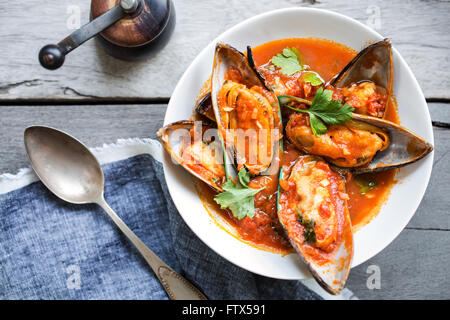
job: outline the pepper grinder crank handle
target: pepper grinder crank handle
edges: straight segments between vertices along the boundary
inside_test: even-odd
[[[66,55],[88,40],[95,36],[121,19],[135,12],[139,6],[141,0],[121,0],[119,4],[77,30],[57,44],[50,44],[43,47],[39,53],[39,61],[44,68],[51,70],[57,69],[63,65]]]

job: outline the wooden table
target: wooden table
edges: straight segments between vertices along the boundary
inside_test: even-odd
[[[167,103],[178,80],[189,64],[204,46],[227,28],[247,18],[272,9],[296,6],[305,6],[335,10],[376,28],[383,35],[390,38],[414,72],[426,96],[434,126],[435,144],[435,156],[433,174],[425,196],[417,212],[406,228],[392,244],[370,260],[352,270],[347,286],[361,299],[404,299],[413,298],[436,299],[450,298],[450,222],[449,218],[450,190],[450,61],[449,57],[450,33],[450,1],[373,1],[325,0],[319,1],[283,0],[194,0],[174,0],[177,17],[177,24],[171,41],[158,55],[144,62],[134,63],[119,61],[107,56],[91,40],[67,57],[65,65],[57,71],[45,71],[38,63],[37,54],[41,46],[58,41],[72,31],[67,28],[73,21],[72,12],[80,12],[82,25],[89,20],[89,1],[60,0],[56,1],[30,0],[0,4],[0,136],[0,172],[16,172],[19,168],[29,166],[23,145],[23,129],[31,124],[43,124],[56,127],[75,135],[90,146],[96,146],[127,137],[155,137],[156,130],[162,125]],[[370,289],[371,276],[378,267],[381,275],[381,288]]]

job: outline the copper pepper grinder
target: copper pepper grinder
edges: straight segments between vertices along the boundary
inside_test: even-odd
[[[43,47],[39,53],[39,60],[42,66],[51,70],[59,68],[63,63],[67,54],[88,40],[95,36],[98,43],[109,55],[124,60],[138,60],[149,56],[161,49],[168,41],[175,25],[175,10],[171,0],[91,0],[91,21],[77,30],[57,44],[50,44]]]

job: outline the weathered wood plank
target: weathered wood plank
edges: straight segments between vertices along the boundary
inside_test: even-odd
[[[104,143],[112,143],[121,138],[131,138],[135,137],[146,138],[156,138],[156,131],[162,126],[166,105],[82,105],[60,106],[6,106],[0,107],[0,135],[2,139],[0,143],[0,173],[8,172],[15,173],[18,169],[30,166],[23,144],[23,133],[26,127],[33,125],[45,125],[57,128],[75,136],[90,147],[100,146]]]
[[[450,201],[448,197],[450,193],[450,129],[434,128],[433,132],[435,141],[434,146],[434,160],[432,173],[428,187],[420,205],[407,227],[410,228],[430,228],[442,230],[450,230]]]
[[[450,129],[435,127],[433,131],[435,140],[434,147],[434,158],[433,169],[429,185],[422,201],[418,209],[408,225],[407,228],[434,228],[438,230],[450,230],[450,201],[445,195],[450,194],[450,175],[449,171],[450,165]],[[450,123],[450,104],[440,103],[428,103],[428,105],[432,121],[436,121]]]
[[[311,1],[299,0],[235,0],[223,1],[200,0],[196,1],[174,0],[177,14],[177,23],[173,37],[164,50],[154,57],[144,62],[136,63],[122,62],[105,55],[96,45],[94,41],[90,41],[68,56],[65,66],[54,72],[45,70],[38,64],[37,53],[44,44],[58,42],[71,31],[67,27],[71,6],[79,6],[82,24],[88,21],[90,0],[75,3],[70,0],[51,1],[29,0],[0,5],[0,20],[5,27],[0,28],[0,37],[2,44],[0,55],[0,100],[26,99],[47,100],[57,99],[86,100],[98,98],[144,98],[169,97],[181,75],[200,50],[224,30],[249,17],[274,9],[296,6],[308,6],[334,10],[376,27],[380,33],[393,39],[393,43],[406,59],[419,81],[427,98],[450,98],[450,71],[449,48],[450,38],[448,13],[450,9],[450,2],[442,1],[397,0],[393,1],[370,0],[358,1],[336,0]]]
[[[448,231],[412,230],[406,229],[386,248],[376,256],[359,266],[351,270],[347,286],[351,290],[361,299],[449,299],[450,278],[448,272],[450,239]],[[380,289],[373,288],[375,273],[380,270]]]
[[[428,103],[428,106],[430,114],[432,121],[434,121],[444,123],[450,123],[450,104],[446,103]]]

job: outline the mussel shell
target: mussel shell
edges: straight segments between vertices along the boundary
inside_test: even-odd
[[[340,240],[341,242],[333,252],[333,259],[334,263],[324,263],[316,262],[307,255],[303,249],[303,244],[295,240],[295,236],[289,232],[288,228],[283,223],[283,218],[279,216],[284,213],[280,200],[280,185],[279,187],[277,202],[277,213],[281,224],[291,244],[301,259],[305,264],[317,282],[328,292],[335,295],[340,293],[344,287],[349,274],[353,255],[353,235],[350,217],[346,201],[342,200],[344,203],[343,213],[344,224]],[[299,156],[295,163],[299,161],[303,161],[305,167],[318,161],[324,161],[321,157],[310,155]],[[280,172],[280,180],[283,179],[284,171],[283,168]],[[291,174],[291,171],[295,164],[293,164],[286,174]]]
[[[172,158],[172,160],[183,167],[184,169],[197,178],[201,180],[218,192],[222,192],[223,190],[219,182],[212,181],[204,177],[187,166],[182,158],[182,152],[186,146],[181,138],[188,137],[189,136],[189,132],[194,125],[194,121],[188,120],[182,120],[169,124],[158,130],[157,135],[162,144]],[[218,139],[217,134],[217,129],[208,126],[203,124],[203,128],[211,130],[211,135],[202,135],[202,139],[210,139],[213,137]]]
[[[391,95],[393,84],[393,59],[390,39],[385,39],[368,46],[359,52],[355,58],[350,61],[336,77],[331,80],[329,84],[335,87],[340,88],[347,87],[355,83],[359,83],[363,81],[370,81],[386,89],[388,95]]]
[[[271,89],[267,87],[265,79],[258,71],[253,61],[252,56],[251,48],[247,47],[247,53],[250,57],[250,60],[242,53],[228,44],[222,43],[217,43],[215,51],[211,81],[211,99],[215,118],[219,129],[224,127],[220,117],[220,112],[217,98],[220,90],[225,82],[225,76],[228,69],[233,67],[239,70],[244,81],[249,86],[263,86],[267,91],[271,92],[276,103],[276,108],[274,108],[274,117],[277,119],[275,124],[279,126],[280,140],[282,131],[281,124],[281,116],[280,109],[276,96]],[[234,181],[237,181],[236,160],[236,149],[229,147],[226,148],[222,135],[219,131],[225,150],[225,168],[228,178]],[[271,172],[272,164],[265,169]],[[280,143],[275,143],[274,147],[280,146]],[[274,150],[274,156],[278,150]],[[207,103],[204,100],[203,104]]]
[[[364,166],[351,168],[351,171],[358,173],[364,173],[377,172],[402,167],[413,163],[423,158],[433,150],[433,146],[427,142],[422,138],[413,132],[401,126],[386,120],[374,117],[356,114],[353,114],[353,120],[360,121],[385,130],[389,136],[390,140],[389,146],[385,150],[377,152],[371,162]]]
[[[212,103],[211,96],[211,92],[209,91],[198,100],[195,106],[195,111],[199,114],[214,122],[216,122],[216,120]]]
[[[207,118],[212,121],[216,122],[214,111],[211,98],[211,91],[208,91],[197,101],[194,108],[197,113]],[[255,71],[257,76],[264,85],[266,89],[270,87],[265,79],[261,73],[259,72],[254,60],[253,54],[250,45],[247,48],[247,60],[251,68]]]
[[[262,85],[269,90],[266,86],[265,81],[261,74],[250,63],[248,58],[241,52],[229,45],[224,43],[217,43],[214,60],[211,84],[211,90],[213,101],[213,107],[214,105],[214,97],[216,97],[224,82],[225,74],[229,67],[233,66],[240,71],[246,83],[258,86]]]

